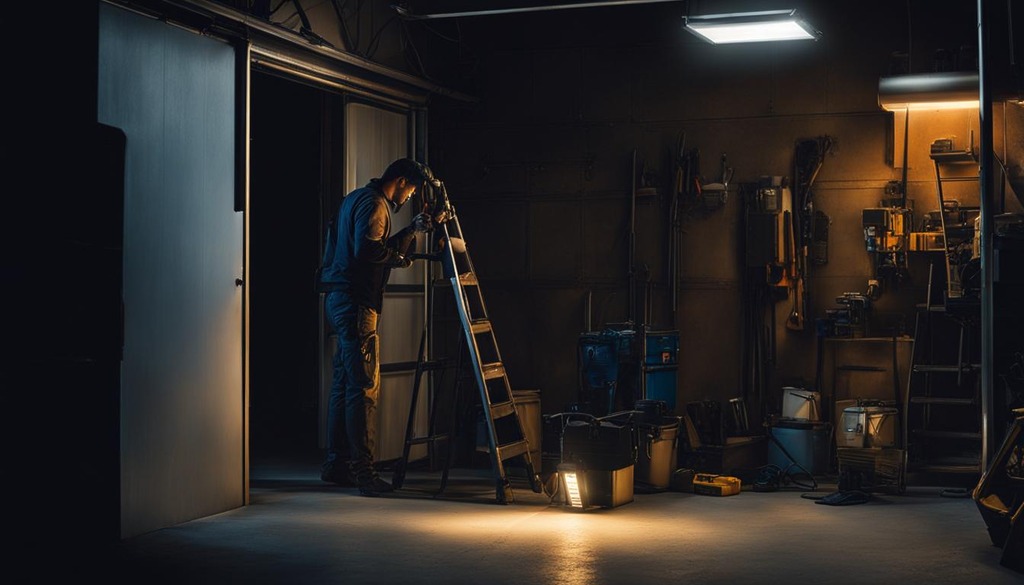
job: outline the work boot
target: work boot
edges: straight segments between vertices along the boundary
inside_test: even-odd
[[[336,464],[330,463],[323,463],[320,476],[322,481],[345,487],[352,487],[357,485],[357,483],[349,471],[347,463]]]
[[[358,487],[360,495],[368,497],[376,497],[382,494],[393,492],[394,488],[390,483],[384,480],[375,473],[361,477],[358,482]]]

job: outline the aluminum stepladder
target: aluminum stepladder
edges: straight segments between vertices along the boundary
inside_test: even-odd
[[[450,282],[462,332],[455,376],[461,374],[462,356],[466,353],[479,394],[487,437],[488,449],[495,485],[497,503],[506,504],[515,499],[504,462],[517,457],[523,457],[526,476],[533,491],[540,494],[542,488],[540,478],[534,467],[540,463],[532,461],[529,442],[516,405],[514,395],[501,355],[492,323],[489,318],[481,289],[456,215],[440,185],[448,220],[435,227],[435,237],[440,250],[428,258],[440,261],[444,276]],[[392,483],[397,487],[402,486],[411,445],[451,439],[451,435],[434,433],[436,406],[430,413],[430,428],[425,436],[414,436],[414,417],[422,373],[440,366],[425,359],[424,347],[427,337],[426,329],[422,338],[403,455],[398,463]],[[441,492],[445,487],[452,458],[453,445],[449,444],[449,452],[442,477]],[[453,405],[453,423],[458,406],[459,382],[457,378]]]
[[[440,495],[445,489],[454,453],[454,439],[460,395],[460,381],[456,379],[451,399],[452,405],[448,431],[438,431],[438,419],[437,396],[430,396],[428,404],[428,427],[425,435],[416,435],[416,414],[424,375],[433,372],[444,373],[450,366],[452,359],[427,360],[426,353],[429,329],[424,327],[420,341],[409,414],[405,434],[405,438],[402,456],[398,459],[392,478],[392,485],[397,489],[402,488],[408,467],[411,449],[415,445],[426,444],[429,449],[444,441],[448,443],[446,456],[440,485],[434,495]],[[460,339],[458,351],[460,358],[456,360],[455,371],[458,377],[461,370],[461,356],[465,342]],[[427,452],[433,458],[433,450]],[[436,386],[441,386],[439,381]]]
[[[904,401],[904,443],[908,456],[908,471],[920,473],[958,474],[981,475],[988,466],[984,447],[987,432],[984,424],[985,414],[981,399],[979,318],[981,306],[959,299],[953,304],[948,297],[945,304],[932,303],[934,266],[930,265],[925,303],[918,305],[911,357],[912,361]]]

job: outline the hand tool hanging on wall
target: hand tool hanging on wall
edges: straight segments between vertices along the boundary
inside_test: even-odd
[[[701,185],[702,197],[703,206],[707,209],[718,209],[725,205],[727,198],[729,181],[731,180],[734,169],[726,166],[727,159],[727,155],[723,153],[720,160],[720,174],[718,182],[707,183]]]
[[[671,195],[669,218],[668,276],[671,292],[671,307],[673,314],[673,324],[678,304],[678,294],[679,266],[681,253],[680,246],[681,239],[680,202],[685,193],[687,172],[685,168],[687,164],[685,149],[686,131],[679,133],[674,153],[672,153],[675,167],[673,187]]]
[[[906,208],[907,179],[908,167],[908,158],[907,154],[908,148],[909,124],[909,108],[905,111],[904,122],[903,151],[902,169],[900,187],[901,199],[901,203],[900,207]]]
[[[795,238],[793,234],[794,215],[794,197],[789,188],[782,188],[778,195],[780,213],[776,214],[777,227],[774,233],[775,240],[773,257],[766,267],[766,281],[771,288],[772,296],[777,302],[789,298],[794,287],[795,269],[794,257],[795,251]]]
[[[810,278],[809,248],[815,240],[815,214],[812,187],[824,161],[825,154],[831,151],[835,140],[827,134],[816,138],[803,140],[797,143],[794,165],[794,184],[793,197],[795,249],[794,304],[786,327],[791,330],[804,330],[804,316],[809,314],[808,282]]]
[[[700,173],[700,153],[697,148],[693,148],[686,156],[686,172],[685,174],[686,194],[689,201],[699,205],[702,194],[702,179]]]
[[[787,329],[801,331],[804,326],[804,283],[799,260],[801,253],[795,244],[795,234],[797,230],[795,224],[796,214],[785,210],[784,223],[784,228],[786,232],[787,244],[786,249],[789,266],[789,279],[792,290],[792,306],[786,322]]]

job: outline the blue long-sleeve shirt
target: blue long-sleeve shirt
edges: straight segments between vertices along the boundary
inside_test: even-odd
[[[379,179],[372,179],[367,185],[351,192],[342,200],[334,226],[326,243],[322,265],[321,282],[326,289],[340,292],[349,296],[354,303],[381,311],[384,288],[390,276],[391,267],[402,266],[401,256],[408,253],[415,237],[415,230],[410,226],[391,236],[391,204],[381,191]]]

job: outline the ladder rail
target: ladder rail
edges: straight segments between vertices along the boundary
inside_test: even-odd
[[[427,444],[428,448],[440,442],[447,442],[446,453],[444,457],[443,471],[440,486],[434,495],[439,495],[445,490],[449,471],[454,457],[455,450],[454,445],[457,420],[457,412],[461,396],[461,382],[457,374],[461,367],[461,356],[462,348],[461,339],[457,350],[458,354],[454,368],[456,373],[451,396],[451,410],[447,430],[443,432],[438,432],[439,403],[436,395],[428,395],[427,400],[428,417],[426,434],[416,435],[415,425],[420,393],[422,389],[422,376],[440,370],[443,376],[444,370],[451,368],[449,359],[431,361],[426,359],[425,351],[427,328],[424,328],[421,340],[406,429],[402,456],[398,459],[392,479],[392,483],[396,489],[402,488],[407,472],[412,445]],[[434,454],[428,451],[428,456],[433,463]],[[438,380],[435,389],[441,385]]]
[[[392,478],[392,485],[397,489],[402,487],[405,477],[412,445],[419,439],[414,436],[415,416],[419,399],[419,392],[421,383],[422,365],[425,361],[424,356],[425,352],[427,329],[423,328],[417,354],[418,358],[411,396],[411,400],[405,433],[403,452],[396,465]],[[432,435],[431,430],[428,427],[428,435]]]
[[[504,461],[521,455],[525,459],[527,475],[533,491],[540,493],[541,487],[529,450],[528,440],[517,410],[513,392],[503,362],[493,325],[490,321],[472,260],[465,245],[460,224],[454,209],[450,208],[449,219],[440,226],[443,239],[442,261],[446,277],[450,280],[455,298],[455,304],[463,330],[463,339],[472,367],[474,380],[478,388],[488,437],[489,457],[494,475],[497,502],[506,504],[513,492],[506,472]],[[512,417],[518,429],[518,435],[513,441],[503,444],[499,442],[496,418]],[[492,400],[488,382],[499,378],[508,399],[495,404]],[[488,348],[495,361],[485,363],[479,336],[485,336]],[[471,304],[468,289],[475,290]]]
[[[951,261],[950,257],[951,253],[949,239],[949,234],[947,228],[945,215],[946,215],[941,173],[939,160],[934,160],[936,177],[937,195],[939,206],[938,210],[939,214],[943,237],[943,246],[945,263],[946,279],[946,288],[948,296],[953,296],[953,285]]]

